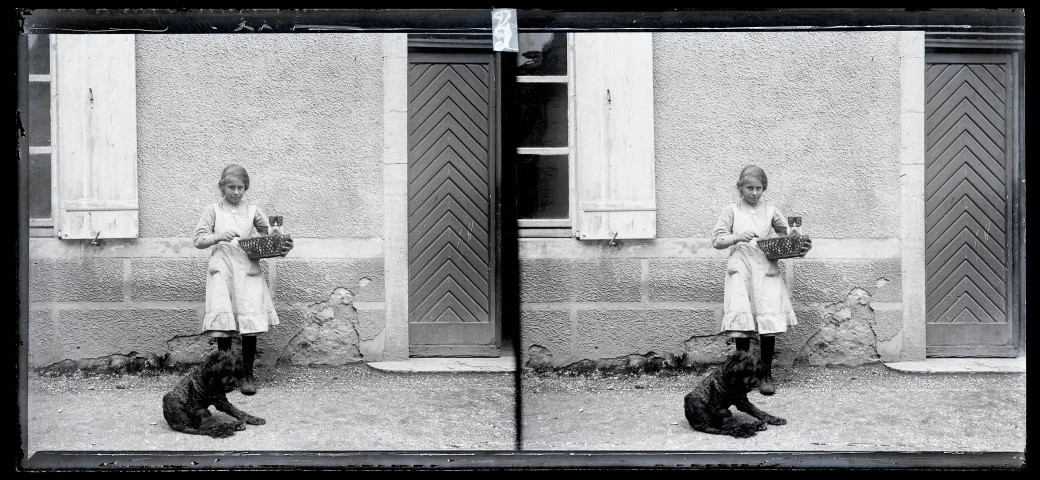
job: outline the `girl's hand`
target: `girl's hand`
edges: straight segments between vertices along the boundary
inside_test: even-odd
[[[758,237],[757,233],[752,230],[749,230],[737,235],[737,242],[748,242],[754,238]]]
[[[293,247],[293,240],[290,238],[284,238],[281,249],[282,256],[286,256]]]
[[[805,243],[802,245],[801,250],[801,255],[804,256],[811,248],[811,239],[806,239]]]
[[[217,238],[217,242],[229,242],[234,238],[239,236],[239,234],[233,230],[228,229],[218,234]]]

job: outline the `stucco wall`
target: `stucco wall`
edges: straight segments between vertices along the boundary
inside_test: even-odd
[[[383,67],[381,34],[247,34],[239,35],[137,35],[138,163],[141,237],[185,237],[191,233],[204,206],[220,199],[216,183],[226,163],[240,163],[249,171],[252,185],[246,197],[272,214],[284,215],[287,229],[297,237],[379,237],[382,233],[382,133]]]
[[[386,285],[384,271],[384,43],[388,37],[381,34],[268,34],[260,35],[137,35],[136,40],[139,214],[140,239],[109,239],[99,244],[37,237],[30,242],[30,367],[44,367],[67,359],[81,366],[112,366],[136,356],[152,363],[193,363],[209,348],[209,336],[201,335],[208,250],[194,249],[190,237],[204,206],[221,198],[215,183],[227,163],[240,163],[249,170],[252,185],[246,197],[272,214],[283,215],[297,246],[287,258],[262,261],[265,277],[271,286],[281,323],[259,338],[260,364],[284,360],[297,363],[334,364],[379,359],[384,355]]]
[[[265,262],[284,323],[260,340],[265,362],[274,360],[272,353],[305,362],[293,352],[307,347],[328,358],[369,359],[406,350],[406,316],[388,314],[407,295],[403,254],[406,90],[404,36],[376,34],[139,36],[137,59],[141,239],[93,244],[39,238],[30,243],[31,361],[35,367],[66,358],[80,359],[148,352],[181,352],[189,358],[203,340],[194,335],[202,315],[204,252],[193,248],[188,238],[204,204],[217,200],[216,177],[225,163],[240,162],[252,171],[251,200],[284,217],[298,244],[290,258]],[[802,325],[779,340],[782,364],[828,337],[870,329],[869,356],[897,358],[906,333],[903,316],[900,227],[900,161],[902,103],[899,34],[879,32],[756,33],[655,33],[654,71],[658,239],[612,245],[568,239],[520,239],[521,353],[528,360],[533,347],[550,350],[555,364],[654,352],[709,360],[727,349],[715,333],[721,316],[721,266],[725,252],[712,249],[706,240],[720,209],[735,198],[735,175],[745,163],[760,163],[770,174],[768,197],[789,214],[801,214],[817,242],[809,257],[784,268]],[[153,334],[135,344],[102,336],[145,329]]]
[[[924,79],[906,75],[905,52],[924,52],[921,37],[893,32],[758,32],[654,33],[654,109],[657,239],[625,241],[618,246],[572,239],[520,239],[521,359],[528,368],[596,365],[638,365],[655,357],[666,362],[700,363],[718,361],[733,348],[719,332],[722,315],[724,261],[728,251],[713,250],[708,237],[723,207],[738,199],[734,183],[741,168],[752,162],[765,168],[770,179],[765,198],[789,215],[803,215],[805,228],[814,239],[814,250],[804,259],[780,262],[800,324],[779,337],[777,363],[855,364],[900,359],[906,336],[902,307],[906,288],[902,279],[901,167],[906,146],[907,81],[916,85]]]
[[[659,237],[708,237],[723,206],[737,199],[735,183],[742,166],[752,163],[762,166],[770,178],[765,198],[789,215],[802,215],[806,231],[820,238],[891,238],[899,235],[899,197],[900,97],[899,32],[708,32],[704,33],[654,33],[655,155]]]
[[[604,242],[587,242],[571,239],[522,239],[520,244],[521,362],[530,368],[563,367],[589,360],[610,364],[610,360],[633,355],[664,355],[689,364],[719,362],[732,347],[726,347],[726,334],[720,334],[724,294],[722,285],[726,252],[713,250],[708,239],[627,241],[613,247]],[[787,366],[801,360],[825,364],[854,364],[899,360],[904,334],[902,307],[903,283],[896,249],[840,256],[814,252],[804,259],[780,261],[781,271],[789,288],[799,324],[779,336],[777,363]]]

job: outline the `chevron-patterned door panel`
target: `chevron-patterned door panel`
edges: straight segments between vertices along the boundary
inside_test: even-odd
[[[495,356],[499,355],[495,289],[497,266],[495,233],[496,103],[494,56],[484,53],[410,53],[408,79],[408,201],[409,331],[410,352],[411,356]]]
[[[997,54],[975,55],[929,54],[926,59],[926,150],[925,183],[926,339],[928,356],[1007,356],[1015,353],[1010,312],[1011,223],[1011,169],[1013,165],[1014,100],[1010,56]]]

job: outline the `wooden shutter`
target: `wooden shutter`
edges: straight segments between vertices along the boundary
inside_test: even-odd
[[[54,108],[56,158],[60,179],[60,237],[65,239],[106,238],[134,238],[138,235],[136,96],[135,71],[135,40],[133,35],[111,34],[85,35],[55,35]]]
[[[654,178],[653,58],[651,33],[597,33],[575,33],[574,49],[575,69],[574,87],[575,103],[575,143],[578,207],[575,235],[578,239],[653,238],[656,232],[656,204]]]

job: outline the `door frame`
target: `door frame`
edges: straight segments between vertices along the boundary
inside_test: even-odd
[[[942,32],[925,32],[925,63],[931,54],[959,54],[990,53],[1009,54],[1011,58],[1013,87],[1012,92],[1012,118],[1015,126],[1009,132],[1012,153],[1009,160],[1013,163],[1009,169],[1009,213],[1011,229],[1008,236],[1008,250],[1011,254],[1008,264],[1008,321],[1012,330],[1011,337],[1012,347],[1018,356],[1024,356],[1026,349],[1026,306],[1025,297],[1026,289],[1025,234],[1026,209],[1025,174],[1025,119],[1024,84],[1025,62],[1024,52],[1025,42],[1023,34],[990,34]],[[926,346],[926,356],[934,357],[966,356],[954,350]]]
[[[490,279],[489,313],[493,318],[489,319],[494,329],[494,343],[488,348],[453,346],[447,348],[431,349],[413,346],[409,335],[408,349],[410,357],[429,357],[433,356],[448,357],[500,357],[503,338],[503,326],[502,230],[503,226],[502,171],[503,166],[502,143],[502,53],[492,51],[491,35],[456,35],[442,36],[409,34],[407,41],[408,60],[405,65],[410,65],[413,54],[426,54],[479,53],[491,55],[491,72],[490,113],[493,126],[489,134],[489,185],[490,205],[489,220],[491,224],[489,233]],[[409,143],[406,132],[405,144]],[[413,267],[409,263],[408,272]]]

